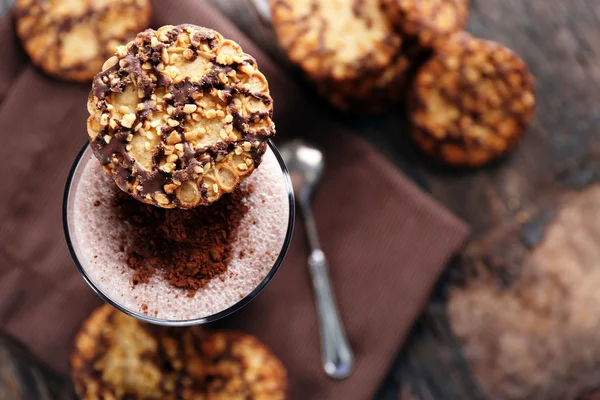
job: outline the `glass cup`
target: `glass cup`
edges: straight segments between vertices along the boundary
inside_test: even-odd
[[[272,151],[276,158],[280,167],[282,183],[286,188],[288,200],[288,213],[287,220],[281,222],[287,225],[283,244],[274,264],[264,278],[251,292],[229,307],[211,315],[188,320],[170,320],[147,316],[129,309],[104,292],[88,273],[86,263],[82,254],[81,244],[73,237],[74,227],[74,216],[75,192],[85,166],[91,161],[97,162],[90,147],[87,143],[77,155],[68,177],[63,200],[63,227],[68,247],[75,264],[84,279],[97,294],[105,301],[122,312],[140,320],[154,324],[169,326],[186,326],[209,323],[229,315],[239,310],[253,299],[264,289],[274,276],[283,261],[291,240],[293,228],[295,212],[293,189],[289,173],[278,151],[270,140],[268,151]]]

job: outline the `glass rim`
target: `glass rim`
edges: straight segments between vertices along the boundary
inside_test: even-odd
[[[132,317],[145,322],[157,325],[180,327],[205,324],[219,320],[238,311],[252,301],[270,282],[280,267],[289,248],[293,232],[295,216],[295,201],[291,178],[288,170],[279,152],[273,143],[269,138],[268,145],[275,156],[282,172],[288,194],[288,204],[289,208],[287,228],[281,250],[271,269],[261,281],[249,294],[230,306],[216,313],[203,317],[186,320],[173,320],[151,317],[131,310],[121,305],[103,292],[93,281],[89,276],[79,259],[74,248],[69,227],[69,205],[71,190],[75,175],[81,162],[89,147],[89,142],[86,142],[78,153],[70,169],[64,191],[62,209],[63,229],[69,252],[79,272],[86,282],[101,299],[118,310]]]

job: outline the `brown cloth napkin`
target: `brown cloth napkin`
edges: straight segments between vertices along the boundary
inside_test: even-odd
[[[255,56],[269,80],[275,102],[279,139],[307,131],[325,147],[327,161],[326,175],[314,203],[317,222],[331,267],[331,273],[341,312],[356,359],[355,373],[348,379],[339,383],[328,379],[321,368],[317,323],[307,269],[303,227],[299,219],[286,261],[269,286],[246,308],[215,325],[238,328],[253,333],[270,346],[288,368],[290,380],[290,399],[365,399],[372,396],[393,360],[442,269],[463,243],[468,231],[465,225],[420,191],[363,141],[343,133],[311,108],[297,89],[258,48],[204,1],[182,0],[167,2],[155,0],[153,25],[193,23],[217,29],[227,37],[237,40],[245,50]],[[0,202],[0,329],[21,339],[37,354],[60,371],[66,371],[73,338],[81,322],[100,301],[86,285],[69,257],[62,233],[61,200],[68,171],[76,154],[86,139],[86,99],[90,85],[65,84],[44,76],[29,64],[15,45],[10,18],[0,19],[0,168],[3,178]]]

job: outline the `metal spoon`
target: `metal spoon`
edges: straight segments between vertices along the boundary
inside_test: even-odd
[[[311,196],[321,177],[323,169],[323,155],[321,151],[300,140],[293,140],[280,147],[280,152],[290,172],[295,194],[304,220],[311,253],[308,259],[308,264],[313,286],[319,322],[323,368],[329,377],[336,379],[345,379],[352,373],[353,365],[353,355],[346,336],[335,300],[330,280],[327,261],[319,243],[316,227],[311,208]]]

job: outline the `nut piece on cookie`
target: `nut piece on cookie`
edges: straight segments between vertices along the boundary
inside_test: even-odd
[[[270,0],[273,25],[280,43],[286,52],[290,60],[300,67],[314,84],[318,91],[336,107],[343,110],[376,111],[390,104],[400,97],[405,79],[410,63],[403,52],[403,40],[395,31],[382,11],[378,0],[366,0],[358,2],[347,0]]]
[[[272,117],[273,103],[266,78],[258,69],[256,61],[242,50],[238,44],[224,38],[216,31],[192,25],[163,26],[157,30],[146,30],[125,46],[118,47],[116,55],[105,62],[102,72],[95,77],[88,102],[88,134],[94,153],[121,189],[143,202],[165,208],[191,208],[212,203],[226,193],[232,192],[260,163],[267,146],[267,140],[276,133]]]
[[[104,399],[193,399],[197,398],[252,399],[284,399],[287,388],[287,378],[285,368],[273,353],[255,338],[243,333],[220,331],[209,333],[197,327],[185,328],[172,328],[150,325],[128,316],[105,304],[93,312],[76,337],[71,360],[72,374],[78,396],[81,400]]]
[[[514,148],[532,120],[535,106],[534,79],[525,63],[511,50],[497,43],[476,38],[466,33],[462,32],[451,37],[444,48],[435,54],[418,72],[409,99],[409,117],[412,124],[411,133],[414,140],[426,154],[446,164],[457,166],[480,166],[499,158]]]
[[[148,26],[151,12],[150,0],[55,0],[51,1],[29,0],[16,0],[14,12],[16,31],[33,63],[48,74],[63,80],[84,82],[89,81],[100,71],[104,61],[114,53],[116,46],[123,44],[135,37],[135,34]]]
[[[451,35],[462,30],[467,24],[469,4],[469,0],[381,0],[383,9],[398,31],[404,35],[417,38],[420,45],[427,48],[436,47]]]

